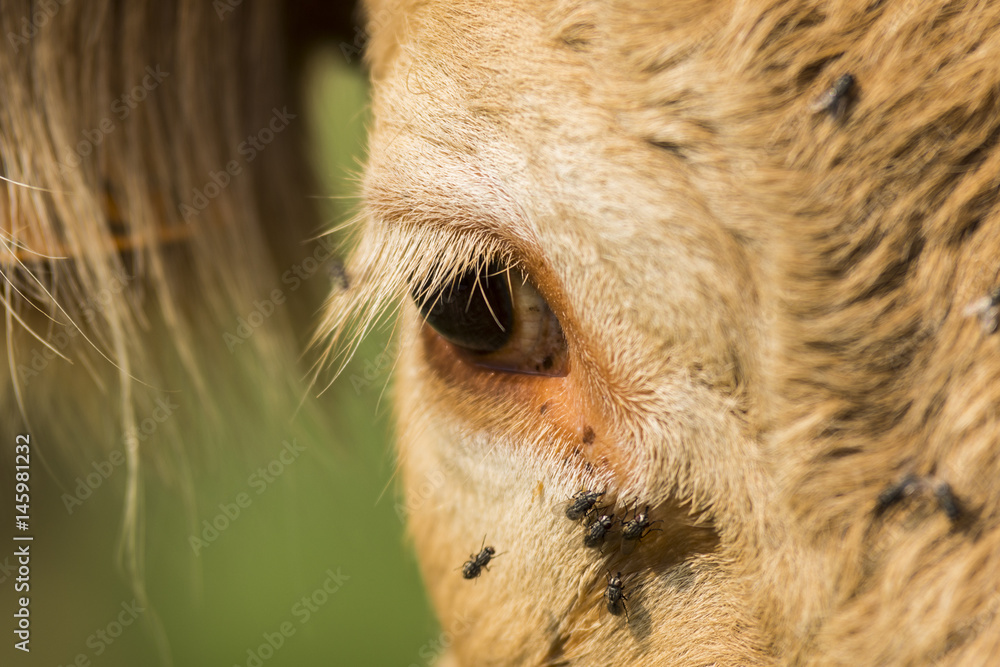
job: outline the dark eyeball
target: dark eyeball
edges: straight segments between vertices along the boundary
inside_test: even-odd
[[[470,270],[450,281],[433,288],[433,275],[412,289],[412,295],[428,325],[444,339],[464,353],[465,358],[473,364],[496,370],[529,374],[562,375],[566,374],[567,354],[566,341],[558,320],[546,302],[523,273],[493,262]]]
[[[475,353],[487,353],[501,349],[510,339],[514,321],[513,306],[506,272],[495,265],[486,265],[477,270],[467,272],[432,293],[425,287],[415,290],[414,297],[426,322],[446,340],[459,347]]]

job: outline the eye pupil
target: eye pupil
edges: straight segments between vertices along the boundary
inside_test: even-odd
[[[466,272],[454,280],[441,286],[435,290],[421,289],[415,291],[414,297],[425,320],[445,339],[457,346],[473,352],[486,353],[500,350],[510,339],[514,321],[512,300],[506,274],[496,264],[490,264]]]

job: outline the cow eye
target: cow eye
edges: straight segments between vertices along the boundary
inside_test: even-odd
[[[469,270],[446,282],[435,281],[433,275],[412,290],[412,295],[427,324],[443,339],[457,349],[468,362],[491,369],[511,372],[548,375],[565,375],[567,356],[566,342],[559,321],[545,300],[521,271],[490,263]]]

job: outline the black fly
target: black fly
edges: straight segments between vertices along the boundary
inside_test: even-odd
[[[565,507],[564,516],[571,521],[578,521],[590,513],[594,508],[597,503],[604,494],[604,492],[588,491],[580,491],[573,495],[573,496]]]
[[[347,291],[350,286],[350,280],[348,276],[344,262],[339,259],[332,261],[329,268],[329,273],[331,280],[333,292],[338,293]]]
[[[964,316],[971,317],[975,316],[979,320],[983,333],[987,335],[995,333],[1000,327],[1000,288],[995,288],[990,294],[975,301],[967,306],[964,312]]]
[[[897,482],[889,486],[879,494],[874,511],[875,516],[881,516],[890,508],[912,495],[920,491],[928,488],[932,489],[939,507],[953,524],[958,522],[963,512],[960,502],[947,482],[922,478],[910,472]]]
[[[611,515],[602,515],[597,517],[592,523],[587,526],[586,532],[584,538],[584,544],[586,547],[595,548],[600,546],[604,543],[607,533],[613,526],[616,520],[613,514]]]
[[[604,595],[608,612],[615,616],[619,616],[624,613],[628,621],[628,613],[625,602],[628,599],[624,592],[621,576],[621,572],[617,572],[613,577],[608,571],[607,578],[607,586]]]
[[[847,108],[855,82],[855,77],[848,72],[841,76],[818,98],[814,101],[810,108],[813,113],[827,112],[834,120],[840,118]]]
[[[479,577],[483,569],[488,570],[488,565],[493,557],[497,554],[492,546],[483,546],[478,555],[470,554],[470,560],[464,563],[462,567],[462,574],[465,579],[474,579]],[[485,545],[485,536],[482,544]]]
[[[633,519],[629,521],[623,521],[622,534],[622,550],[626,555],[632,551],[637,543],[651,531],[660,529],[651,527],[659,521],[651,521],[648,514],[649,510],[648,504],[643,512],[635,512],[633,509]]]
[[[962,508],[950,485],[946,482],[940,482],[934,487],[935,497],[937,498],[939,506],[952,523],[957,523],[962,516]]]

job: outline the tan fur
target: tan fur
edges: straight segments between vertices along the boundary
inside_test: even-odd
[[[371,2],[368,7],[375,118],[365,181],[367,221],[351,296],[332,301],[323,330],[339,336],[442,266],[448,275],[498,256],[523,268],[559,317],[570,345],[570,373],[556,378],[490,373],[459,362],[404,301],[397,382],[400,458],[412,536],[440,622],[456,639],[446,664],[721,665],[782,664],[986,664],[1000,654],[997,413],[1000,340],[962,312],[998,283],[1000,224],[995,208],[1000,160],[1000,9],[986,2],[653,2],[482,2]],[[664,527],[631,556],[598,557],[580,544],[578,531],[546,509],[581,488],[606,488],[622,503],[636,497],[652,504]],[[907,472],[950,482],[965,512],[953,526],[928,493],[917,493],[876,517],[876,497]],[[599,613],[606,569],[630,574],[630,623]],[[815,100],[846,71],[858,81],[844,117],[815,112]],[[485,536],[503,555],[473,584],[455,571]],[[592,447],[580,442],[588,426],[597,434]]]

